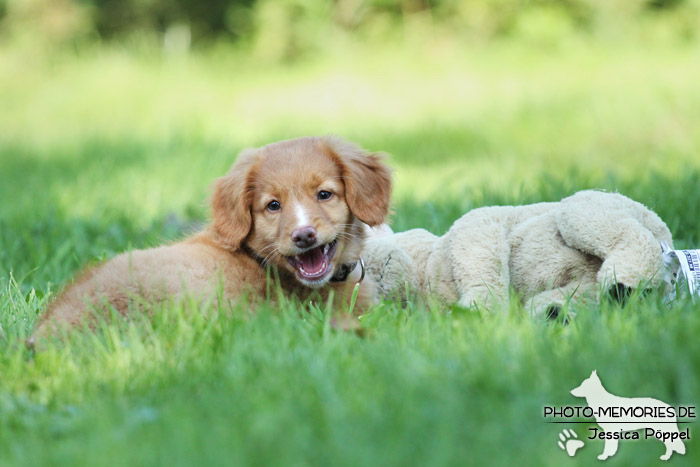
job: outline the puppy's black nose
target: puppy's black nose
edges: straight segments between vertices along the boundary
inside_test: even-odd
[[[292,232],[292,240],[297,247],[302,248],[308,248],[316,243],[316,235],[317,233],[315,227],[307,226],[296,229]]]

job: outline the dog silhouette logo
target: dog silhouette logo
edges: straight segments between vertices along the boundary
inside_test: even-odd
[[[682,439],[689,439],[689,433],[687,429],[683,432],[678,429],[675,409],[665,402],[648,397],[628,398],[614,395],[606,391],[595,369],[588,378],[570,392],[574,396],[584,398],[594,415],[595,419],[601,430],[590,428],[593,434],[589,439],[599,438],[605,440],[603,453],[597,457],[602,461],[617,453],[619,439],[640,439],[638,431],[643,429],[645,439],[653,437],[663,442],[666,448],[665,453],[659,459],[668,460],[674,452],[685,455],[685,446]]]

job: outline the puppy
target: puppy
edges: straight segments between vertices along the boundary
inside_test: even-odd
[[[123,314],[138,308],[139,303],[156,303],[187,296],[202,302],[222,298],[216,295],[222,290],[224,300],[235,300],[243,294],[251,294],[252,299],[266,297],[268,268],[272,269],[272,277],[278,277],[283,293],[306,299],[315,291],[325,300],[330,290],[335,289],[335,296],[346,303],[355,281],[347,277],[359,275],[362,268],[360,256],[365,236],[365,225],[376,226],[383,222],[388,212],[391,189],[391,173],[379,154],[367,152],[355,145],[335,137],[307,137],[284,141],[242,152],[228,174],[217,181],[211,202],[212,222],[202,232],[173,245],[124,253],[101,265],[86,271],[50,305],[28,342],[30,346],[38,339],[55,334],[59,329],[70,330],[92,316],[114,309]],[[372,285],[366,279],[360,286],[357,304],[361,309],[373,301]]]

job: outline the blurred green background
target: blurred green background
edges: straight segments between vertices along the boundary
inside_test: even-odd
[[[208,219],[207,197],[212,180],[226,172],[241,149],[301,135],[334,133],[390,155],[396,181],[392,222],[395,231],[421,226],[441,235],[460,216],[473,207],[557,200],[585,187],[617,190],[648,205],[668,223],[677,246],[700,248],[700,0],[486,0],[482,1],[364,0],[197,1],[193,0],[0,0],[0,465],[250,465],[421,465],[510,464],[559,465],[567,456],[556,446],[558,428],[541,421],[542,405],[579,403],[567,393],[597,368],[608,389],[616,394],[653,396],[674,404],[700,403],[700,303],[685,299],[668,308],[657,294],[627,306],[589,305],[568,325],[529,320],[519,305],[492,313],[385,302],[363,318],[366,340],[327,327],[327,310],[291,303],[250,316],[244,307],[231,314],[186,314],[178,307],[155,308],[153,322],[124,323],[32,357],[22,344],[48,300],[84,266],[131,248],[149,247],[179,238]],[[623,444],[609,464],[646,465],[662,454],[661,442]],[[602,441],[589,441],[572,462],[587,465],[602,451]],[[673,463],[697,465],[700,451],[694,432],[685,457],[674,456]]]

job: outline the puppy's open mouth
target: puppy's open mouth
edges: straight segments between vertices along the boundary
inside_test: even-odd
[[[331,271],[331,261],[337,249],[337,240],[333,240],[332,242],[307,250],[300,254],[295,256],[288,256],[287,260],[296,270],[299,277],[309,281],[317,281],[324,278]]]

